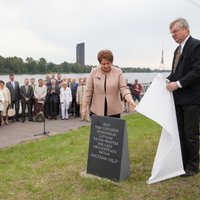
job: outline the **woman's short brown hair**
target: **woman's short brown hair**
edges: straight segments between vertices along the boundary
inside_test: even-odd
[[[1,82],[4,86],[5,82],[2,80],[0,80],[0,84]]]
[[[114,58],[113,55],[113,53],[109,50],[101,50],[98,54],[97,58],[98,58],[99,63],[101,63],[102,60],[105,59],[111,62],[112,63]]]

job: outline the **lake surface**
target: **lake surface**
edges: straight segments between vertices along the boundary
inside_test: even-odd
[[[159,72],[155,72],[153,73],[124,73],[125,78],[129,80],[128,81],[129,83],[133,83],[135,79],[139,79],[137,80],[141,83],[150,83],[155,77],[158,73]],[[32,77],[36,79],[37,81],[40,78],[45,79],[45,75],[38,74],[34,75],[25,74],[23,75],[15,75],[15,80],[19,82],[21,86],[22,84],[23,86],[24,79],[27,78],[32,78]],[[62,77],[72,78],[76,78],[76,79],[80,77],[86,77],[90,74],[86,73],[88,74],[62,74]],[[0,80],[4,80],[2,81],[7,82],[9,81],[9,76],[7,75],[0,75]],[[161,74],[164,75],[162,76],[166,77],[170,74],[165,72]]]

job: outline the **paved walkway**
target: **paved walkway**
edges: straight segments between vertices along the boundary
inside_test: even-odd
[[[23,123],[19,122],[11,123],[9,125],[5,125],[1,127],[0,128],[0,148],[3,148],[12,146],[24,141],[38,139],[36,138],[46,137],[46,135],[42,134],[38,136],[34,136],[34,135],[39,133],[43,133],[44,128],[43,123],[37,122],[31,122],[27,121]],[[82,126],[88,126],[91,124],[87,122],[82,122],[81,123],[80,118],[76,118],[72,117],[68,120],[59,120],[61,119],[55,120],[46,120],[46,131],[49,131],[49,135],[53,135],[59,133],[63,133],[69,131],[69,130],[78,128]]]
[[[14,122],[16,123],[8,122],[11,124],[0,127],[0,148],[4,148],[12,146],[20,143],[24,141],[33,140],[43,137],[47,137],[47,135],[42,134],[44,130],[44,123],[40,122],[33,122],[25,121],[24,123],[18,122]],[[72,116],[70,116],[69,120],[60,120],[62,119],[54,120],[46,120],[45,123],[45,127],[46,131],[49,131],[49,135],[53,135],[67,132],[68,131],[74,129],[76,129],[82,126],[88,126],[92,123],[88,122],[84,122],[80,121],[80,118],[75,118]],[[124,113],[121,115],[131,114],[132,112],[128,113]],[[36,134],[40,134],[42,135],[34,136],[34,135]]]

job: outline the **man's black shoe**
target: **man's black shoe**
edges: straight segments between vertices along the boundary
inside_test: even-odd
[[[191,170],[185,170],[186,173],[180,176],[183,177],[187,177],[194,176],[196,173]]]

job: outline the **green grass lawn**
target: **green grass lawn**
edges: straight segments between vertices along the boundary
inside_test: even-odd
[[[155,184],[147,186],[146,182],[150,176],[151,171],[161,131],[161,127],[152,121],[139,114],[132,114],[125,117],[127,122],[129,145],[129,153],[131,165],[131,176],[124,181],[117,183],[104,179],[99,180],[81,177],[80,173],[86,170],[89,139],[89,135],[90,131],[89,127],[83,127],[65,134],[57,135],[49,137],[45,137],[39,140],[23,143],[13,147],[0,150],[0,199],[3,200],[13,199],[18,200],[58,200],[110,200],[114,199],[119,200],[173,200],[195,200],[200,199],[200,174],[193,177],[185,178],[179,177]]]

